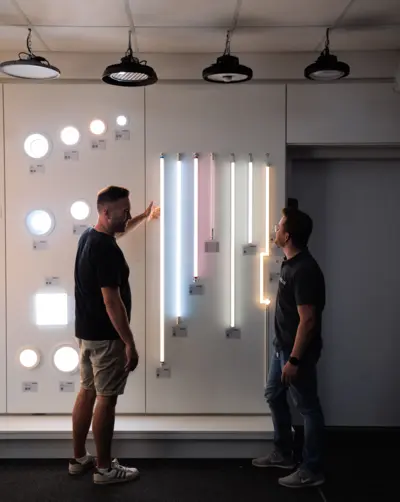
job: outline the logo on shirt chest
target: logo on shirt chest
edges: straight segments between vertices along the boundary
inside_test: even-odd
[[[286,286],[286,282],[287,283],[285,279],[281,276],[279,278],[279,282],[284,286]]]

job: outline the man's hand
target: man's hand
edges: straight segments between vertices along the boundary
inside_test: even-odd
[[[135,370],[138,365],[139,360],[139,356],[138,354],[135,346],[127,345],[126,346],[125,350],[126,354],[126,358],[125,371],[127,372],[131,372]]]
[[[154,204],[155,203],[151,202],[144,213],[145,218],[147,218],[149,222],[150,221],[153,219],[158,219],[160,215],[160,207],[158,206],[154,206]]]
[[[298,367],[294,365],[289,362],[287,362],[284,367],[282,371],[282,382],[286,385],[290,385],[295,379],[297,375],[298,369]]]

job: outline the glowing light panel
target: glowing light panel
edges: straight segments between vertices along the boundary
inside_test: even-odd
[[[253,162],[250,154],[250,159],[248,165],[248,243],[251,244],[253,239]]]
[[[82,201],[75,201],[71,206],[70,211],[73,218],[77,220],[84,220],[89,216],[90,212],[90,208],[88,204],[86,202]]]
[[[270,238],[270,176],[270,167],[268,159],[268,155],[265,170],[265,252],[260,253],[260,268],[259,272],[260,288],[260,303],[264,305],[270,305],[270,299],[264,297],[264,258],[270,256],[270,246],[269,242]]]
[[[231,217],[230,240],[231,255],[230,258],[230,280],[231,284],[230,307],[230,323],[231,327],[235,327],[235,165],[235,161],[233,155],[230,167],[231,174],[230,179],[231,183]]]
[[[103,135],[106,130],[106,126],[105,124],[102,120],[98,119],[94,119],[90,124],[90,131],[95,135]]]
[[[24,150],[26,154],[30,157],[34,159],[40,159],[46,156],[50,149],[50,145],[48,139],[44,136],[40,134],[32,134],[27,137],[24,143]]]
[[[19,359],[20,363],[24,368],[29,369],[33,369],[39,365],[40,359],[39,353],[36,350],[32,349],[22,349],[19,355]]]
[[[55,224],[54,217],[48,212],[44,210],[34,210],[29,212],[26,218],[26,224],[29,231],[32,235],[38,236],[42,236],[49,235],[54,228]]]
[[[126,116],[121,115],[117,117],[116,122],[118,126],[122,127],[126,125],[127,125],[128,120]]]
[[[80,138],[80,134],[78,130],[75,127],[71,126],[66,126],[61,132],[60,136],[63,143],[68,146],[72,146],[78,143],[78,142]]]
[[[194,254],[193,259],[193,276],[196,280],[199,274],[198,267],[198,223],[199,225],[198,219],[199,215],[198,200],[198,174],[199,160],[197,155],[195,155],[194,160],[194,217],[193,215],[194,221],[194,233],[193,250]]]
[[[164,236],[165,230],[164,207],[164,184],[165,186],[164,175],[165,160],[163,156],[160,157],[160,196],[159,194],[160,220],[160,362],[164,364],[165,356],[164,338],[165,336],[165,306],[164,302],[165,282],[165,271],[164,267],[165,245]]]
[[[71,373],[77,370],[79,363],[79,355],[76,349],[70,346],[64,346],[57,349],[53,357],[53,361],[55,366],[60,372],[67,373]]]
[[[67,325],[68,321],[68,298],[66,293],[39,293],[35,295],[35,308],[36,324],[39,326],[60,326]]]
[[[215,236],[215,157],[212,152],[210,160],[210,234],[212,241]]]
[[[175,258],[176,280],[176,315],[178,322],[182,314],[181,309],[182,309],[181,300],[181,281],[182,277],[181,273],[182,261],[182,163],[180,154],[179,153],[176,168],[176,251]]]

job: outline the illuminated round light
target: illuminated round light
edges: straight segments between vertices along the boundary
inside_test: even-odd
[[[86,202],[82,201],[77,201],[72,204],[70,211],[73,218],[77,220],[84,220],[88,217],[90,213],[90,209],[88,204]]]
[[[106,127],[105,123],[102,120],[96,119],[90,123],[90,130],[93,134],[97,135],[101,135],[106,131]]]
[[[50,146],[48,139],[44,136],[40,134],[30,134],[26,139],[24,143],[24,150],[27,155],[32,158],[36,159],[40,159],[46,156],[49,152]]]
[[[19,357],[20,364],[25,368],[28,369],[33,369],[37,367],[40,361],[40,357],[38,352],[33,349],[24,349],[20,352]]]
[[[117,117],[116,121],[117,125],[122,127],[126,125],[128,121],[126,116],[121,115]]]
[[[71,146],[77,144],[80,138],[80,134],[78,130],[75,127],[71,126],[67,126],[62,130],[60,135],[62,142],[66,145]]]
[[[38,209],[40,210],[33,210],[27,215],[26,222],[29,231],[32,235],[39,236],[49,235],[54,228],[55,224],[53,216],[48,212],[44,210]]]
[[[53,361],[56,368],[61,372],[66,373],[70,373],[74,372],[78,368],[79,362],[79,355],[76,349],[71,346],[65,346],[58,348],[54,354]]]

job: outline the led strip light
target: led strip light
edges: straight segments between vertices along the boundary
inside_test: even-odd
[[[248,171],[248,244],[252,244],[253,236],[253,159],[251,154],[249,154]]]
[[[231,253],[230,260],[230,280],[231,284],[230,305],[230,326],[233,327],[235,326],[235,169],[236,165],[235,158],[234,154],[231,154],[230,173],[231,199],[231,217],[230,240],[230,249]]]
[[[265,167],[265,252],[260,253],[260,303],[264,305],[270,305],[270,299],[264,297],[264,258],[270,255],[270,247],[269,243],[270,237],[270,172],[269,155],[267,155],[267,159]]]
[[[193,159],[194,175],[194,195],[193,218],[193,226],[194,230],[193,239],[193,277],[194,281],[197,281],[199,274],[198,265],[199,267],[198,244],[198,219],[199,215],[198,198],[199,194],[198,177],[199,161],[198,154],[195,154]]]
[[[181,320],[182,312],[181,296],[182,276],[181,270],[182,266],[182,165],[181,154],[178,154],[176,168],[176,248],[175,261],[176,283],[176,294],[175,303],[177,323],[179,324]]]
[[[160,327],[159,325],[160,333],[160,362],[162,365],[165,361],[165,297],[164,299],[165,291],[165,231],[164,200],[165,174],[164,170],[165,166],[165,158],[163,154],[160,155],[160,191],[159,197],[160,217]]]

